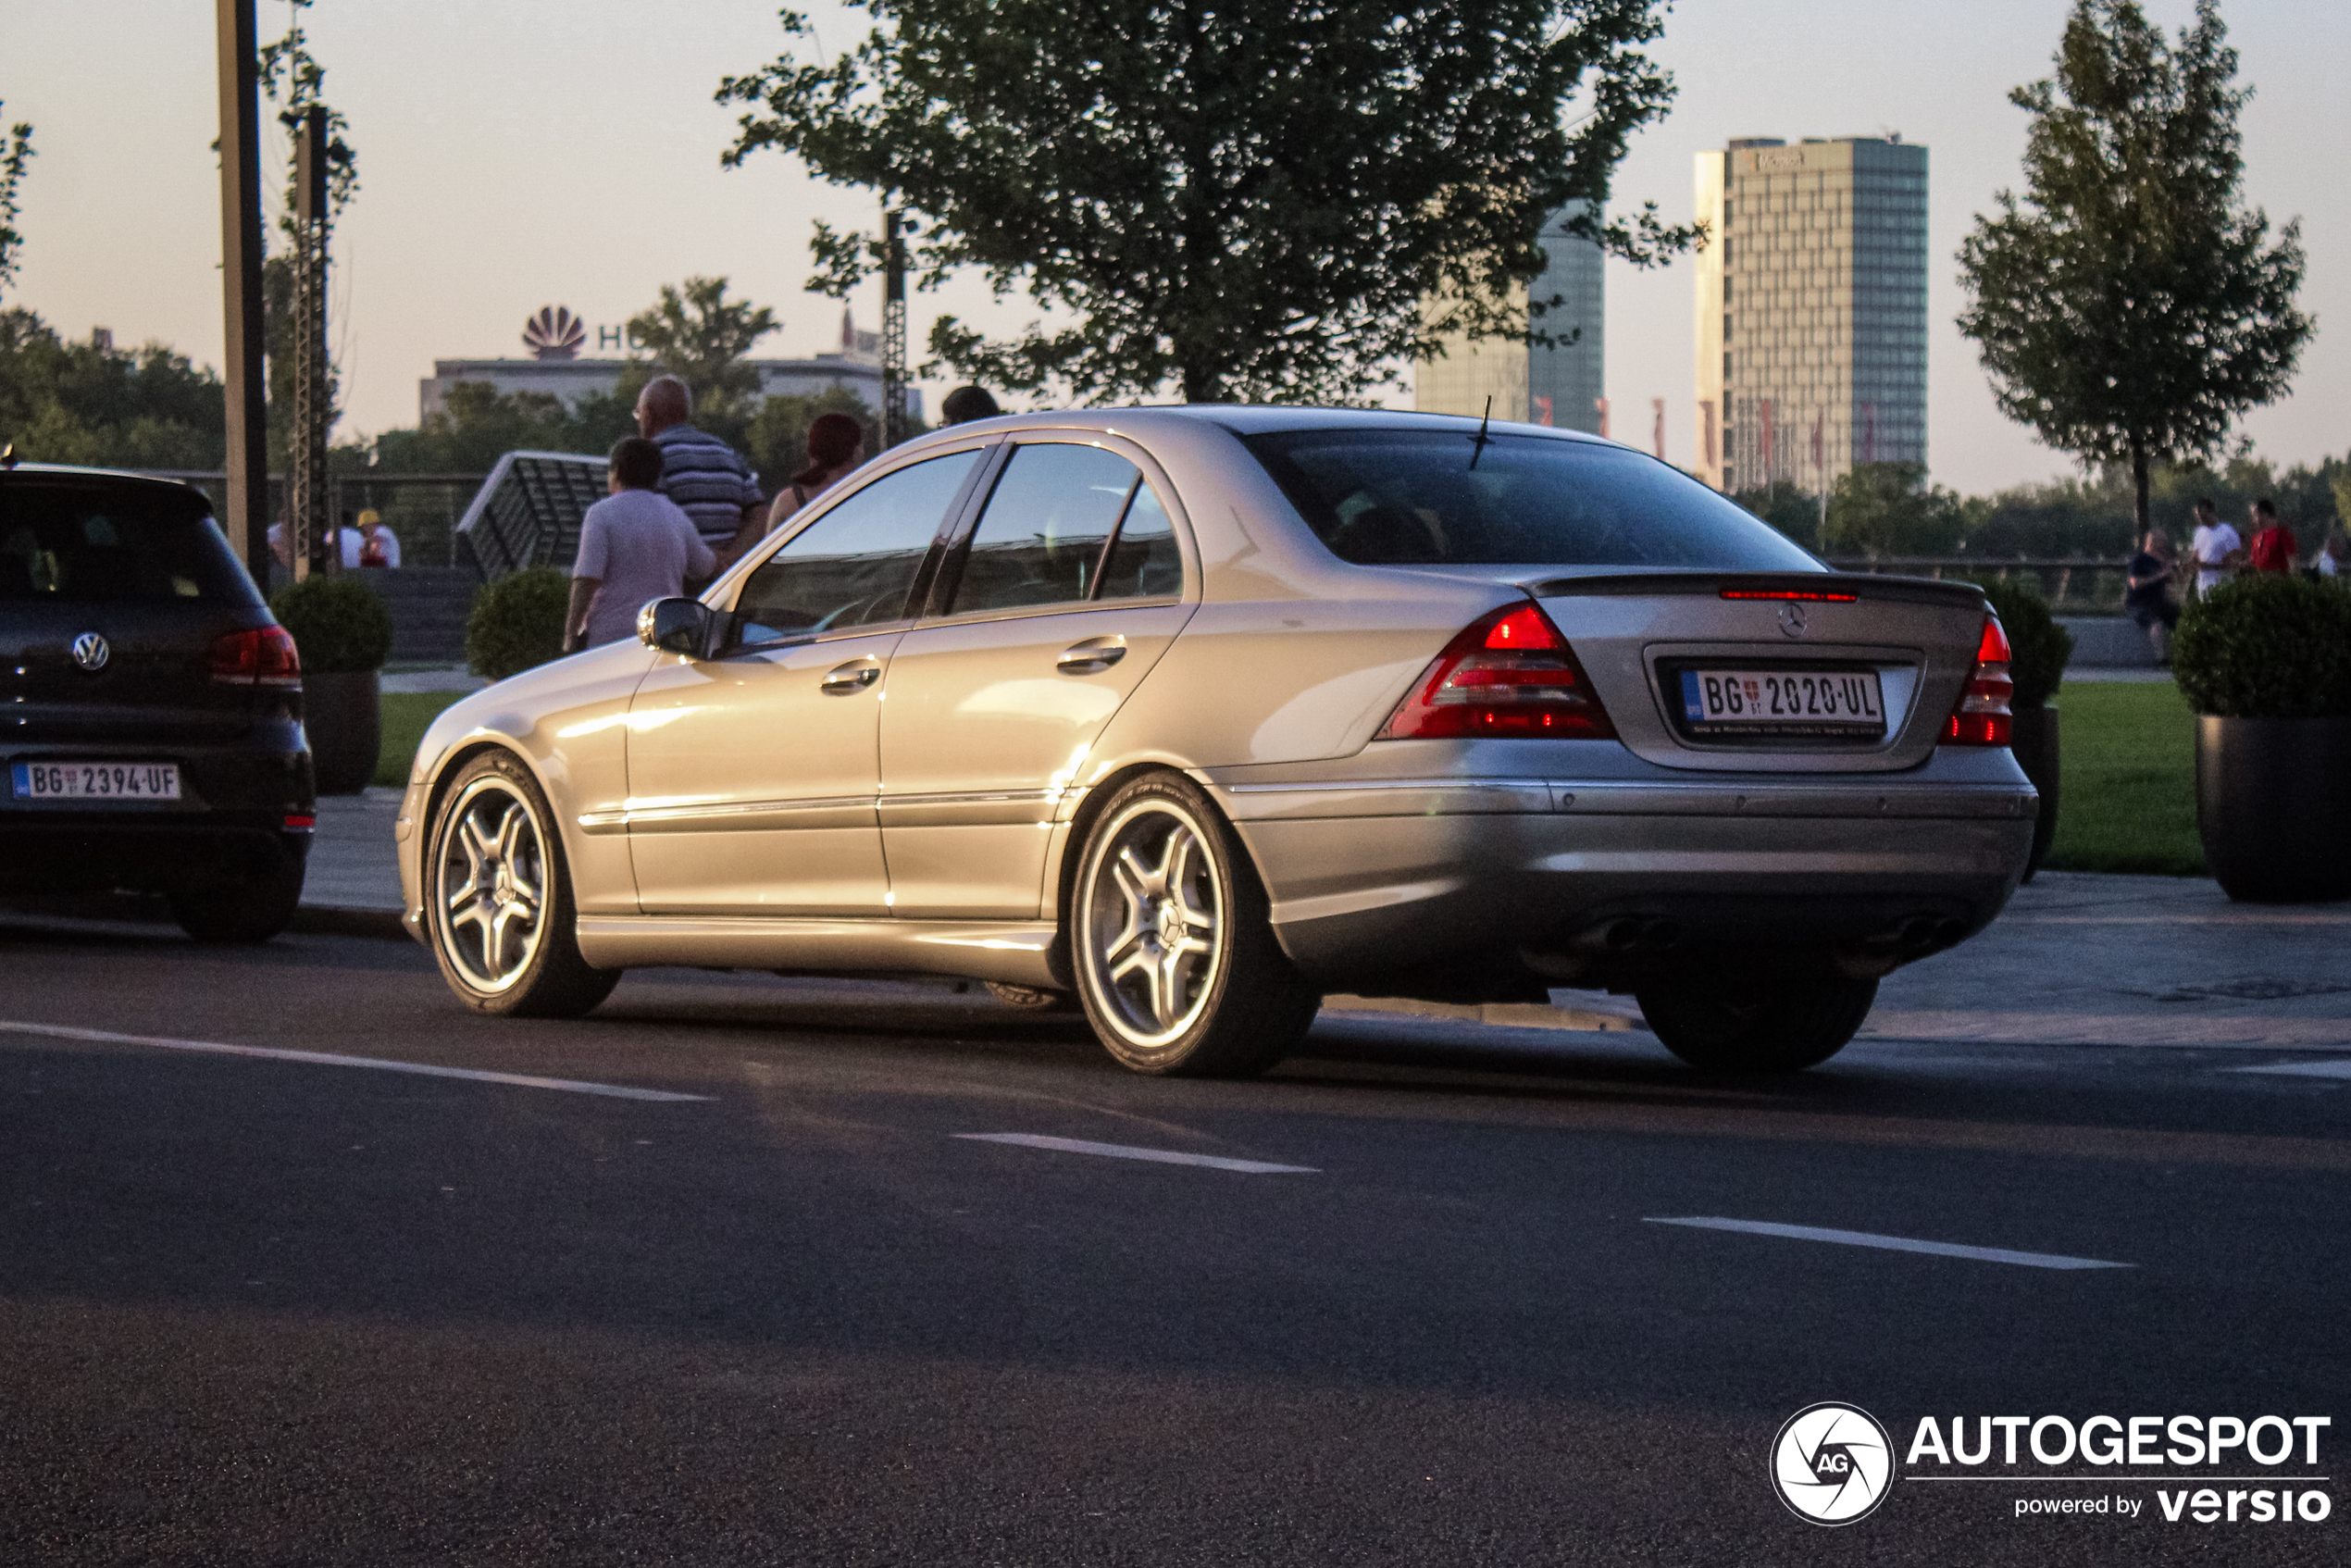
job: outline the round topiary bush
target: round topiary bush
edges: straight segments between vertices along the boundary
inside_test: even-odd
[[[2046,601],[2037,592],[2020,584],[1990,581],[1979,583],[2009,640],[2012,653],[2010,674],[2015,687],[2011,706],[2019,710],[2044,707],[2056,693],[2075,644],[2072,635],[2056,622]]]
[[[2224,583],[2186,608],[2172,643],[2172,666],[2179,689],[2197,714],[2233,718],[2351,717],[2351,591],[2327,581],[2281,574],[2257,574]]]
[[[379,669],[391,651],[394,629],[390,613],[377,593],[352,576],[318,575],[285,585],[269,599],[271,612],[293,638],[305,674],[356,673]]]
[[[538,567],[514,573],[484,586],[476,594],[466,624],[466,647],[468,665],[474,673],[496,680],[560,657],[571,581],[564,572],[552,567]]]

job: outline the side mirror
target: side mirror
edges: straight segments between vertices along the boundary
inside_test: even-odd
[[[639,640],[650,648],[698,659],[708,657],[712,638],[714,613],[698,600],[681,597],[668,597],[648,603],[640,612],[637,626]]]

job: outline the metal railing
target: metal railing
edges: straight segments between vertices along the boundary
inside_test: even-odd
[[[400,542],[404,565],[427,566],[471,565],[455,554],[458,521],[487,476],[476,473],[379,474],[364,472],[330,475],[328,484],[329,511],[338,521],[344,511],[376,510]],[[151,477],[176,479],[204,488],[218,508],[225,504],[225,475],[219,470],[138,470]],[[274,522],[283,510],[286,476],[275,472],[269,476],[269,512]]]
[[[606,456],[514,451],[502,456],[455,526],[459,549],[489,581],[532,566],[569,567],[577,556],[582,517],[589,507],[606,496]]]
[[[2127,561],[2108,557],[2062,557],[1996,559],[1979,556],[1932,556],[1822,557],[1837,570],[1875,574],[2029,582],[2057,612],[2084,615],[2119,614],[2127,586]]]

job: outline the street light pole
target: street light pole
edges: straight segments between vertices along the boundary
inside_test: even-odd
[[[328,435],[331,420],[326,330],[329,220],[328,175],[328,115],[323,106],[312,104],[302,118],[295,156],[293,382],[286,523],[295,579],[340,566],[340,541],[327,503]]]
[[[268,489],[264,367],[263,268],[255,0],[216,0],[223,256],[226,394],[225,524],[231,537],[241,542],[250,570],[257,582],[268,582]]]

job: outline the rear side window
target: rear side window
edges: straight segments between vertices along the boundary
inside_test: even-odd
[[[1181,565],[1172,528],[1161,501],[1132,462],[1101,448],[1074,443],[1024,443],[1014,453],[989,498],[964,557],[950,612],[959,614],[1177,593],[1182,586]]]
[[[0,484],[0,601],[68,604],[188,602],[256,606],[261,601],[201,495],[157,486],[48,483],[19,479]]]
[[[734,605],[740,644],[770,642],[901,618],[920,566],[955,497],[981,454],[976,449],[926,461],[884,477],[858,492],[791,538],[749,575]]]
[[[1492,435],[1481,445],[1468,433],[1367,428],[1260,434],[1241,438],[1325,544],[1343,560],[1364,566],[1593,566],[1756,571],[1822,570],[1819,562],[1730,500],[1658,460],[1623,448],[1543,437]]]

